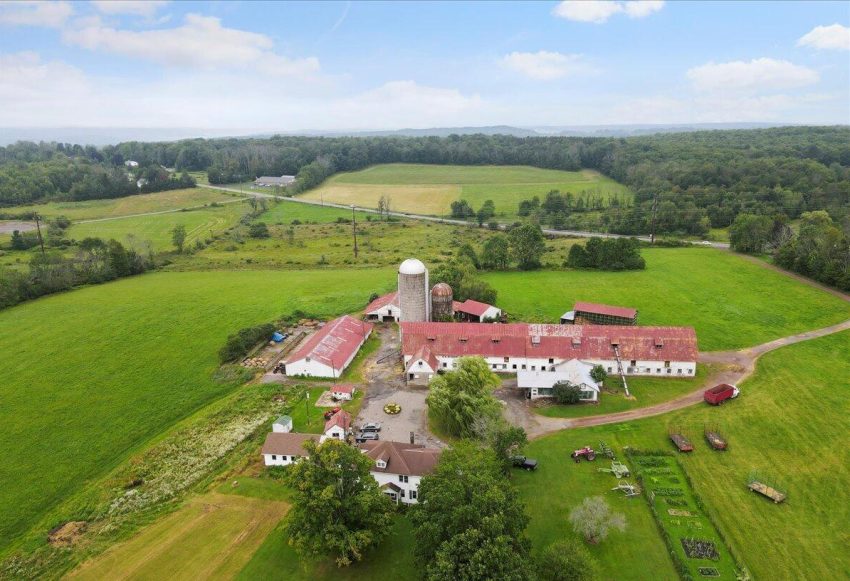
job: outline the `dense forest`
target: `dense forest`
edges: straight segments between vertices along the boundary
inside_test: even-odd
[[[179,171],[207,171],[212,183],[231,183],[265,175],[297,174],[299,179],[289,193],[311,188],[336,172],[356,170],[373,164],[397,162],[472,165],[494,164],[523,165],[565,170],[594,169],[631,187],[634,200],[570,200],[567,195],[537,201],[539,222],[561,228],[584,227],[626,234],[648,234],[654,217],[658,233],[705,235],[709,228],[729,227],[739,214],[782,215],[793,221],[808,211],[825,210],[838,224],[845,224],[850,214],[850,127],[791,127],[760,130],[708,131],[623,138],[517,137],[498,135],[474,135],[441,137],[317,137],[285,136],[239,139],[198,139],[164,143],[129,142],[97,149],[78,145],[19,143],[0,149],[0,205],[11,205],[62,196],[73,200],[109,195],[128,195],[139,188],[127,178],[126,159],[140,163],[133,177],[151,168],[173,168]]]

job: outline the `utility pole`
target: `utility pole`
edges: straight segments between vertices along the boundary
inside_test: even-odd
[[[651,220],[651,230],[650,241],[653,245],[655,241],[655,236],[656,218],[658,202],[657,191],[653,195],[652,213]]]
[[[34,216],[37,226],[38,237],[40,245],[42,255],[44,258],[45,252],[44,245],[40,227],[40,217],[36,212]]]
[[[353,227],[354,257],[357,258],[358,256],[357,234],[356,229],[356,220],[355,207],[352,203],[351,207],[352,211],[352,215],[353,221],[352,220]]]
[[[305,414],[308,425],[310,423],[309,410],[309,390],[305,392]]]

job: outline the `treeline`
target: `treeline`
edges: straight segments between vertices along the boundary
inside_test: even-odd
[[[15,270],[0,268],[0,308],[8,307],[27,300],[89,284],[97,284],[124,277],[142,273],[153,267],[152,256],[144,256],[114,240],[105,241],[99,238],[86,238],[80,242],[74,255],[69,257],[53,252],[39,253],[34,255],[26,272]]]
[[[772,217],[747,214],[740,214],[730,228],[730,241],[733,249],[741,252],[770,254],[778,266],[801,274],[823,283],[850,292],[850,235],[847,228],[843,229],[824,211],[803,213],[796,234],[781,215]]]
[[[574,244],[570,249],[565,265],[574,268],[620,271],[625,270],[643,270],[647,266],[641,254],[639,241],[634,238],[614,238],[610,239],[592,238],[585,244]]]

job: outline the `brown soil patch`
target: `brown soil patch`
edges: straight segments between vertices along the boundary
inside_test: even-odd
[[[84,534],[89,524],[85,521],[69,521],[52,529],[48,535],[48,540],[51,545],[61,547],[68,547],[72,545]]]

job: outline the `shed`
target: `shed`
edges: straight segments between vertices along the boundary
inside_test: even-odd
[[[293,422],[291,417],[287,415],[282,415],[273,423],[272,428],[272,432],[284,433],[288,433],[292,431],[293,426]]]

